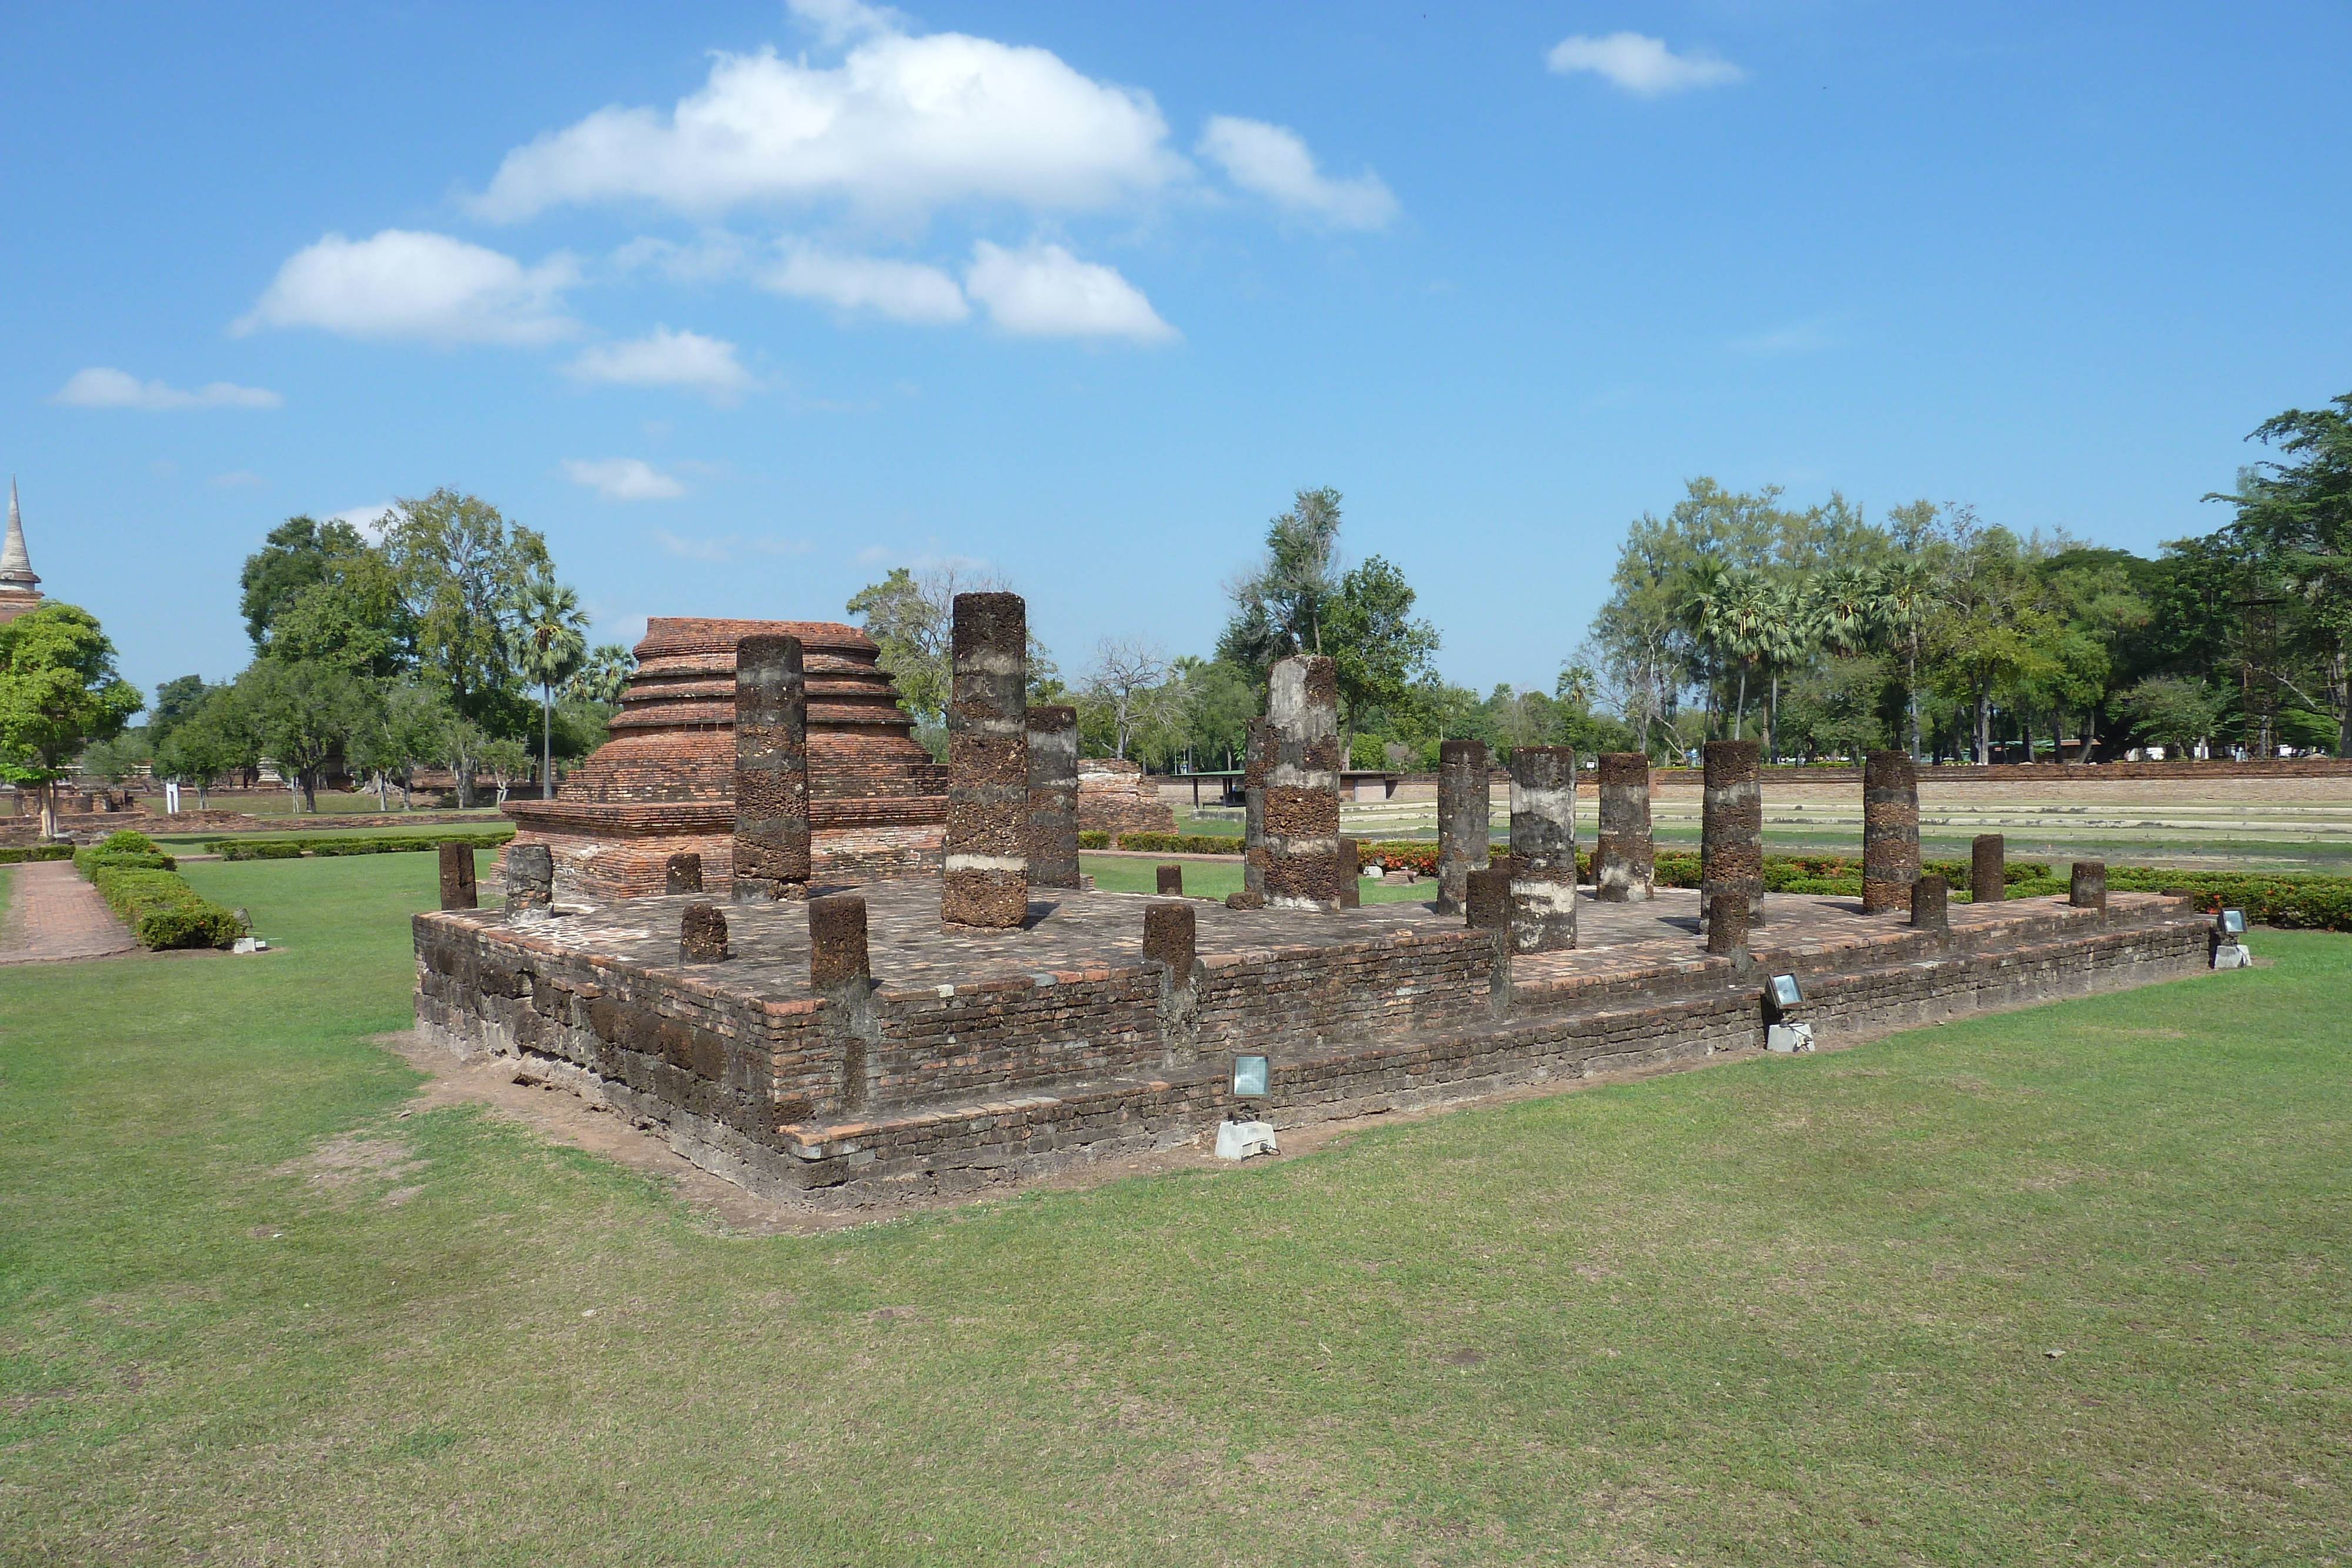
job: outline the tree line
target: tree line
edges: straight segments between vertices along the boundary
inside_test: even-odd
[[[347,522],[295,516],[274,528],[241,570],[239,608],[254,654],[234,680],[212,685],[193,674],[159,685],[145,724],[89,747],[80,768],[91,776],[120,779],[142,769],[199,791],[227,777],[253,781],[266,760],[313,811],[318,790],[334,773],[352,777],[389,809],[393,789],[411,807],[415,781],[429,771],[446,775],[461,808],[533,779],[551,795],[556,762],[579,758],[599,746],[634,660],[618,645],[588,648],[577,593],[558,580],[543,535],[509,521],[485,500],[445,489],[392,507],[373,542]]]

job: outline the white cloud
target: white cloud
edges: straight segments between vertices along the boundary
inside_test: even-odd
[[[356,243],[333,232],[288,259],[253,309],[231,329],[241,335],[263,327],[314,327],[354,338],[419,339],[440,343],[474,342],[536,344],[572,335],[577,324],[561,313],[561,292],[577,281],[576,267],[561,254],[529,269],[503,254],[438,234],[389,229]]]
[[[1556,75],[1589,70],[1639,96],[1653,97],[1685,89],[1730,84],[1745,79],[1747,72],[1734,63],[1704,54],[1675,55],[1662,40],[1625,30],[1602,37],[1570,36],[1553,47],[1546,57],[1547,66]]]
[[[57,403],[87,408],[128,408],[154,412],[205,407],[277,408],[284,399],[276,392],[215,382],[192,392],[175,389],[160,381],[144,382],[118,369],[93,367],[79,371],[51,398]]]
[[[757,383],[737,359],[735,344],[688,331],[673,332],[658,325],[647,338],[587,348],[565,368],[567,374],[583,382],[652,387],[677,387],[700,392],[718,403],[731,403]]]
[[[1397,200],[1378,176],[1370,171],[1353,179],[1333,180],[1320,173],[1304,141],[1292,130],[1261,121],[1221,115],[1211,118],[1196,151],[1222,166],[1236,186],[1267,197],[1281,205],[1341,227],[1377,229],[1391,222],[1398,211]]]
[[[556,205],[632,200],[705,214],[744,204],[841,199],[869,212],[919,216],[941,204],[969,200],[1004,200],[1041,209],[1098,209],[1157,189],[1183,173],[1186,165],[1165,147],[1166,125],[1150,94],[1089,79],[1049,52],[950,32],[913,37],[888,30],[860,41],[836,68],[760,54],[719,54],[705,85],[666,114],[650,108],[608,107],[509,152],[473,208],[490,219],[520,220]],[[849,7],[818,5],[804,15],[849,16]],[[866,24],[880,25],[879,15],[860,7]]]
[[[875,257],[839,255],[803,246],[788,247],[785,261],[759,277],[761,286],[782,295],[824,301],[845,309],[867,308],[894,320],[928,324],[961,321],[969,315],[969,308],[958,283],[944,271],[928,265]]]
[[[853,37],[901,31],[906,23],[905,15],[891,7],[869,5],[858,0],[788,0],[787,8],[796,19],[814,31],[827,47],[836,47]]]
[[[354,507],[331,514],[326,520],[344,522],[352,526],[372,543],[381,543],[386,524],[394,508],[393,503],[386,502],[372,506]]]
[[[618,501],[674,498],[685,495],[685,487],[675,477],[659,472],[640,459],[611,459],[600,461],[568,460],[562,465],[567,476],[575,483],[594,488],[604,499]]]
[[[650,537],[667,553],[686,559],[717,564],[730,563],[746,557],[771,557],[805,554],[813,548],[807,541],[782,541],[730,535],[713,538],[699,538],[679,536],[665,530],[655,530]]]
[[[1080,261],[1059,245],[1034,243],[1016,253],[984,240],[978,242],[964,284],[971,296],[986,305],[995,325],[1019,335],[1076,337],[1108,336],[1155,343],[1174,338],[1178,334],[1154,310],[1145,297],[1111,267]]]

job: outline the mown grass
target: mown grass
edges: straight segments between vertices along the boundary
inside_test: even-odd
[[[1230,864],[1213,860],[1168,858],[1164,861],[1081,852],[1081,871],[1094,877],[1097,889],[1108,892],[1156,892],[1156,870],[1159,863],[1181,864],[1186,895],[1223,899],[1243,887],[1243,867],[1237,856]],[[1433,880],[1425,879],[1412,885],[1388,885],[1368,881],[1361,883],[1360,895],[1364,903],[1433,901],[1438,893]]]
[[[739,1238],[696,1219],[658,1185],[464,1109],[400,1115],[413,1074],[367,1040],[407,1018],[405,915],[431,898],[431,856],[191,866],[205,896],[247,907],[283,950],[263,958],[141,958],[10,973],[0,1001],[0,1554],[22,1563],[2330,1563],[2346,1550],[2352,1307],[2346,1055],[2352,937],[2258,933],[2269,967],[1917,1032],[1823,1057],[1778,1058],[1363,1131],[1307,1156],[1045,1192],[813,1238]]]

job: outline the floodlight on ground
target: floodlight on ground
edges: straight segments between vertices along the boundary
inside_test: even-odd
[[[2239,909],[2223,909],[2220,915],[2220,928],[2225,935],[2239,936],[2245,934],[2247,927],[2243,911]]]
[[[1803,999],[1796,976],[1788,973],[1771,976],[1770,982],[1772,998],[1778,1008],[1786,1009],[1800,1005]]]
[[[1238,1099],[1262,1098],[1266,1095],[1269,1077],[1268,1060],[1265,1055],[1238,1055],[1234,1060],[1233,1078],[1233,1093]]]

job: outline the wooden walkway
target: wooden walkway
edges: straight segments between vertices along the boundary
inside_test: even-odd
[[[69,861],[19,863],[7,873],[12,881],[5,919],[0,919],[0,966],[107,956],[136,950],[136,942]]]

